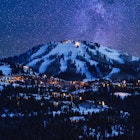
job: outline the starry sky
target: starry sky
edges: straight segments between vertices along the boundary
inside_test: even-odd
[[[52,41],[60,41],[69,39],[72,40],[85,40],[94,42],[98,42],[103,45],[108,47],[122,51],[128,53],[132,55],[140,56],[140,0],[0,0],[0,58],[22,53],[28,50],[37,45]]]

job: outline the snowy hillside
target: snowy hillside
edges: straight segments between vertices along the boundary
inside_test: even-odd
[[[1,75],[7,75],[11,74],[12,70],[10,67],[10,65],[6,64],[8,65],[5,65],[1,64],[0,67]]]
[[[131,75],[129,76],[134,77],[133,73],[139,71],[140,67],[139,62],[140,62],[139,58],[133,57],[128,56],[127,54],[123,54],[115,50],[107,48],[108,47],[101,46],[97,43],[91,43],[84,41],[71,41],[66,41],[54,43],[50,43],[34,48],[26,53],[18,56],[13,57],[10,61],[19,63],[31,67],[36,71],[42,74],[46,74],[52,76],[54,76],[69,80],[93,79],[100,78],[112,78],[114,75],[119,74],[124,76],[125,69],[130,65],[134,64],[135,69],[133,71],[132,67],[125,76]]]
[[[24,74],[31,74],[29,75],[33,74],[33,71],[28,68],[28,67],[20,65],[21,64],[12,63],[8,62],[10,63],[7,63],[3,61],[1,61],[0,64],[0,76],[7,76],[11,75]]]

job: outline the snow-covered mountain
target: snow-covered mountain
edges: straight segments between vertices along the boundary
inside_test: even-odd
[[[107,48],[108,47],[101,46],[97,43],[91,43],[84,41],[69,41],[68,39],[68,41],[49,43],[35,47],[31,50],[21,55],[16,56],[11,58],[8,58],[7,61],[9,61],[19,63],[23,65],[26,65],[32,68],[37,72],[44,74],[51,75],[49,76],[54,76],[69,80],[75,80],[92,79],[103,78],[124,79],[129,77],[130,78],[136,78],[140,77],[140,59],[135,57],[133,57],[123,53],[121,53],[115,50]]]

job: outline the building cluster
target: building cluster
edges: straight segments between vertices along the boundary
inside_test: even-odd
[[[132,95],[137,89],[137,95],[139,95],[140,91],[139,81],[133,82],[124,81],[114,82],[107,80],[85,81],[67,81],[57,78],[53,77],[49,77],[45,75],[24,74],[20,75],[0,76],[0,107],[2,108],[0,112],[0,121],[6,123],[11,127],[8,120],[10,119],[12,123],[13,122],[18,122],[18,120],[21,125],[23,121],[28,119],[34,121],[37,127],[42,129],[38,131],[46,131],[46,134],[50,130],[50,126],[56,129],[58,123],[60,128],[61,127],[66,125],[72,131],[77,130],[77,136],[81,139],[85,137],[88,138],[88,137],[97,139],[103,137],[107,138],[110,137],[116,137],[121,136],[126,134],[128,129],[131,132],[134,131],[132,126],[126,130],[125,129],[130,120],[131,114],[122,110],[118,110],[113,107],[114,106],[121,102],[121,103],[125,102],[124,98]],[[130,94],[125,93],[122,91],[128,91],[131,90]],[[28,126],[33,127],[29,120]],[[122,98],[118,98],[117,96],[123,96]],[[130,132],[130,137],[133,135]],[[118,91],[118,93],[115,92]],[[112,102],[112,104],[109,103]]]

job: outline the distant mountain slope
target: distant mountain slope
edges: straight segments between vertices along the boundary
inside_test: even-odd
[[[12,69],[11,69],[10,65],[7,64],[7,65],[0,64],[0,76],[3,75],[10,75],[12,73]]]
[[[33,68],[34,71],[51,76],[54,76],[62,78],[68,80],[78,80],[89,79],[106,78],[117,79],[136,78],[134,79],[140,78],[140,59],[135,57],[129,56],[127,54],[121,53],[115,50],[107,48],[108,47],[101,46],[97,43],[89,43],[85,41],[62,41],[64,42],[50,43],[36,47],[35,47],[31,50],[21,55],[6,59],[5,61],[11,61],[9,62],[19,63],[23,65],[26,65]]]
[[[5,76],[13,74],[17,74],[24,73],[24,69],[23,66],[15,63],[11,63],[10,61],[10,63],[0,62],[0,76],[6,75]]]

